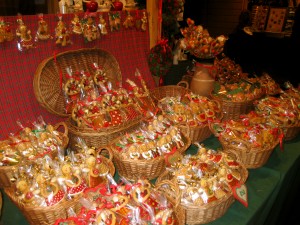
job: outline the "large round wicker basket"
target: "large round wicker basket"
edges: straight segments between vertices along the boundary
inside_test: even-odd
[[[20,210],[30,225],[53,225],[57,219],[63,218],[67,218],[68,216],[68,210],[73,209],[76,213],[80,211],[81,207],[79,200],[81,196],[81,195],[76,196],[70,200],[64,199],[59,203],[55,205],[47,207],[29,206],[25,205],[19,200],[15,194],[15,189],[13,188],[6,188],[4,190],[6,194],[9,198]]]
[[[12,179],[17,168],[17,165],[13,165],[15,166],[0,166],[0,188],[7,188],[12,186],[13,184]],[[60,122],[56,124],[53,127],[55,131],[59,132],[59,135],[62,141],[62,145],[60,146],[64,149],[67,148],[69,141],[68,133],[68,129],[67,125],[64,122]],[[48,155],[52,156],[50,157],[54,157],[58,154],[55,151]],[[7,142],[8,144],[8,140],[1,141],[3,142]]]
[[[117,169],[119,175],[129,180],[136,181],[142,178],[151,180],[156,178],[165,171],[166,167],[166,161],[164,156],[162,155],[158,157],[147,160],[146,159],[140,160],[129,159],[125,158],[121,155],[117,149],[115,149],[111,144],[110,147],[113,153],[113,160]],[[176,150],[181,153],[182,153],[186,151],[191,144],[191,140],[188,136],[184,134],[185,140],[186,138],[185,145],[179,149]]]
[[[191,225],[198,224],[205,224],[213,221],[223,216],[227,211],[234,201],[235,200],[232,192],[228,193],[224,197],[210,203],[206,204],[202,206],[194,206],[182,204],[180,204],[183,209],[184,209],[185,213],[185,224]],[[176,180],[175,182],[171,175],[168,171],[165,171],[158,177],[156,183],[158,184],[165,181],[169,181],[173,183],[173,185],[178,186]],[[248,171],[246,168],[242,167],[241,176],[242,178],[241,183],[245,183],[248,177]],[[166,188],[165,191],[167,193],[173,190],[169,189],[171,188]]]
[[[134,130],[138,127],[140,126],[141,117],[137,117],[137,118],[133,120],[129,120],[121,125],[114,127],[105,128],[101,129],[83,128],[75,126],[73,123],[70,117],[68,120],[67,118],[66,123],[69,129],[69,147],[71,147],[71,149],[76,150],[78,146],[76,146],[78,138],[79,138],[83,139],[88,146],[92,146],[97,148],[104,147],[108,145],[115,139],[121,136]]]
[[[39,103],[50,112],[59,116],[65,117],[69,114],[66,113],[66,105],[65,100],[61,86],[61,82],[65,81],[66,77],[64,75],[67,67],[71,67],[73,71],[84,71],[92,74],[94,70],[92,64],[96,63],[104,69],[108,78],[111,82],[113,86],[122,81],[121,73],[118,62],[113,55],[106,51],[98,48],[87,48],[85,49],[73,50],[60,53],[55,56],[47,58],[40,63],[34,75],[33,83],[33,87],[36,98]]]

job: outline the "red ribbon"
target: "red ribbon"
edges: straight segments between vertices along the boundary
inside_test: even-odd
[[[196,68],[197,66],[202,67],[208,69],[209,74],[215,79],[215,75],[217,74],[218,70],[216,66],[214,65],[210,65],[204,64],[197,62],[195,64]]]

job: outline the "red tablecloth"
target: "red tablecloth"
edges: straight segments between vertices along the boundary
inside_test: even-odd
[[[18,119],[22,124],[35,121],[40,114],[47,123],[56,123],[65,119],[51,114],[47,110],[40,106],[35,97],[33,90],[33,76],[38,65],[42,60],[54,55],[54,54],[75,49],[96,47],[107,51],[114,55],[119,63],[123,79],[123,83],[128,78],[137,81],[136,77],[134,76],[136,68],[138,68],[150,88],[154,87],[155,83],[151,75],[147,61],[147,55],[149,51],[149,31],[143,31],[135,29],[126,29],[123,27],[118,31],[110,32],[108,13],[103,13],[103,16],[106,20],[109,33],[105,36],[101,36],[101,38],[91,43],[86,43],[83,37],[73,34],[72,39],[73,44],[65,47],[60,47],[55,45],[55,39],[37,42],[36,48],[25,52],[20,52],[17,48],[17,40],[9,42],[0,43],[0,97],[1,101],[0,108],[0,139],[7,138],[10,133],[14,133],[20,129],[16,122]],[[38,26],[38,15],[23,16],[23,21],[31,31],[34,37]],[[49,26],[52,36],[55,34],[55,28],[58,21],[56,14],[43,15]],[[10,23],[15,34],[17,27],[17,16],[11,16],[9,17],[4,17],[4,21]],[[63,14],[63,21],[69,25],[74,16],[73,14]],[[136,18],[140,18],[143,14],[143,10],[132,11],[132,15]],[[121,25],[126,17],[126,12],[121,12]]]

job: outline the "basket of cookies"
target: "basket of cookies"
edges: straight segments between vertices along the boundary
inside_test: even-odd
[[[178,186],[181,189],[180,204],[185,210],[185,224],[205,224],[213,221],[223,216],[234,201],[234,187],[245,184],[248,176],[248,171],[236,158],[234,154],[217,151],[196,143],[198,149],[196,154],[192,155],[186,155],[168,167],[164,173],[157,178],[157,183],[164,181],[169,181]],[[165,188],[165,192],[170,192],[170,189]]]
[[[282,94],[281,97],[268,96],[260,100],[255,102],[255,110],[260,114],[264,115],[270,124],[283,130],[284,136],[284,140],[288,141],[293,139],[299,135],[300,129],[300,114],[299,105],[300,101],[295,98],[290,96],[287,94]]]
[[[88,87],[88,83],[89,79],[94,79],[96,82],[101,81],[110,81],[114,85],[122,81],[121,73],[118,62],[112,54],[104,50],[97,48],[84,48],[86,49],[72,50],[60,53],[46,59],[40,63],[34,75],[33,84],[34,93],[39,103],[50,112],[56,115],[65,117],[69,115],[69,114],[66,110],[68,104],[65,100],[65,95],[72,100],[77,97],[80,91],[77,85]],[[85,79],[78,79],[78,76],[74,76],[70,77],[70,73],[66,70],[70,68],[75,73]]]
[[[189,129],[189,136],[192,142],[200,142],[208,138],[211,134],[208,124],[212,122],[217,119],[221,119],[222,115],[221,108],[220,104],[216,101],[203,96],[198,95],[193,93],[188,93],[180,97],[165,97],[159,100],[158,107],[166,117],[170,119],[173,123],[183,128],[188,127]]]
[[[269,124],[264,116],[257,114],[254,110],[249,113],[241,116],[241,119],[237,120],[229,120],[217,123],[217,122],[210,125],[210,127],[213,133],[219,140],[223,147],[224,151],[230,151],[234,152],[246,168],[258,168],[264,165],[268,160],[271,154],[277,145],[282,145],[283,137],[283,133],[280,129]]]
[[[106,225],[123,224],[133,225],[136,224],[154,224],[177,225],[184,225],[184,214],[178,205],[178,196],[175,200],[164,195],[164,192],[161,191],[159,187],[153,187],[147,179],[141,179],[135,182],[131,182],[123,178],[118,183],[112,178],[110,178],[111,181],[108,186],[100,185],[94,188],[89,188],[85,190],[83,196],[79,201],[83,203],[83,205],[80,212],[69,217],[59,219],[54,223],[55,225],[64,224],[108,224]],[[176,192],[176,194],[180,193],[179,189],[173,188]]]
[[[246,79],[242,79],[238,82],[232,83],[221,84],[218,82],[215,83],[215,87],[211,94],[212,99],[219,101],[221,105],[223,113],[223,120],[232,119],[238,119],[241,114],[246,114],[255,109],[254,108],[253,102],[258,99],[264,96],[264,91],[258,78],[248,78]]]
[[[39,158],[41,158],[47,155],[54,159],[57,155],[58,151],[64,150],[67,147],[69,139],[68,136],[68,129],[65,123],[61,122],[54,125],[46,124],[42,117],[40,117],[31,124],[23,124],[18,120],[18,125],[20,126],[20,130],[15,133],[11,133],[7,139],[0,142],[0,147],[1,151],[0,158],[0,187],[6,188],[7,187],[11,187],[13,185],[14,177],[14,172],[22,161],[27,160],[33,161]]]
[[[161,115],[159,115],[148,119],[147,121],[143,121],[142,125],[138,129],[115,140],[110,146],[113,153],[113,160],[120,176],[130,180],[137,180],[141,178],[145,178],[150,180],[158,177],[165,169],[168,160],[172,155],[184,152],[190,145],[191,141],[187,134],[182,131],[179,127],[173,125],[168,119]]]
[[[101,82],[98,82],[99,87],[91,91],[90,94],[83,96],[72,105],[71,115],[66,122],[69,128],[70,144],[75,149],[74,143],[78,136],[86,141],[88,145],[98,147],[107,145],[116,138],[137,128],[140,124],[142,117],[150,116],[155,109],[155,106],[150,96],[149,91],[137,69],[136,75],[142,84],[138,87],[137,83],[132,80],[128,79],[125,81],[129,84],[129,88],[124,88],[120,85],[114,89],[110,82],[105,83]]]
[[[58,218],[66,218],[69,214],[71,210],[76,213],[80,212],[81,206],[80,199],[84,191],[88,188],[93,188],[101,184],[106,185],[108,182],[107,175],[113,176],[115,172],[114,166],[111,160],[113,155],[106,149],[97,149],[87,146],[82,140],[78,142],[81,149],[80,151],[60,151],[57,156],[53,159],[48,156],[44,156],[33,161],[27,160],[18,165],[14,174],[15,180],[14,185],[4,190],[7,195],[10,199],[20,210],[30,224],[47,224],[52,225]]]

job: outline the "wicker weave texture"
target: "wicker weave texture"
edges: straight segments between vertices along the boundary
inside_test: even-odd
[[[72,208],[76,213],[81,209],[81,205],[79,202],[80,195],[70,200],[66,200],[66,199],[63,200],[59,203],[53,206],[46,207],[28,206],[27,206],[23,204],[18,200],[16,196],[13,188],[8,188],[4,190],[7,195],[12,202],[18,207],[24,216],[27,220],[29,224],[34,225],[53,225],[57,219],[63,218],[67,218],[68,216],[68,210]]]
[[[299,135],[300,131],[300,127],[285,127],[287,128],[283,128],[284,136],[284,140],[287,141],[293,140],[295,138]]]
[[[71,67],[74,72],[79,71],[84,71],[93,74],[93,63],[96,63],[104,69],[108,78],[114,87],[118,82],[121,83],[122,77],[118,62],[113,55],[106,51],[96,48],[81,49],[63,52],[55,56],[46,59],[39,64],[34,76],[33,87],[36,98],[39,103],[50,112],[59,116],[65,117],[68,116],[65,111],[66,104],[63,92],[61,88],[61,74],[62,76],[62,82],[66,82],[66,78],[64,75],[66,72],[66,68]]]
[[[191,92],[189,89],[178,85],[165,85],[167,86],[163,86],[155,88],[150,90],[150,94],[156,104],[159,100],[160,100],[166,97],[174,97],[178,96],[180,97],[185,95],[186,94]]]

